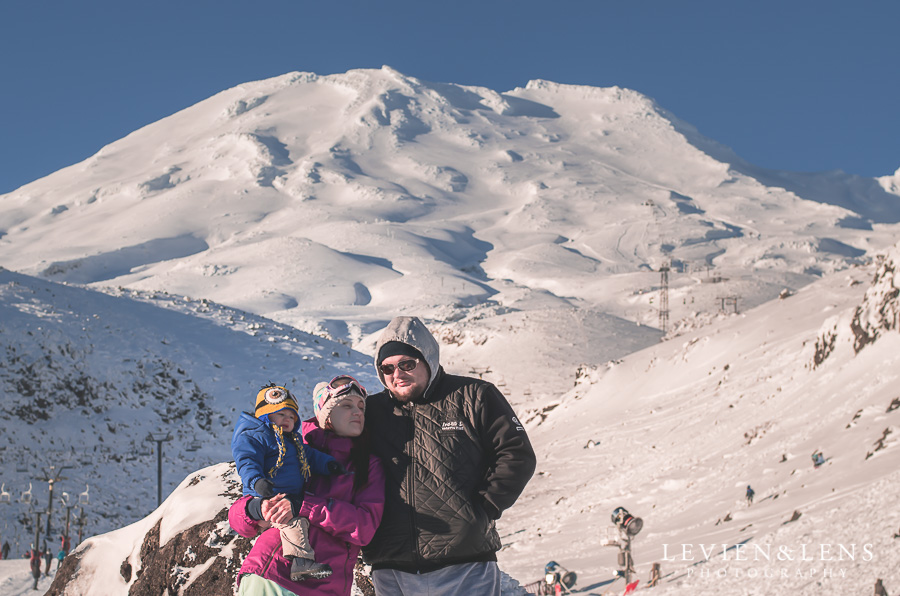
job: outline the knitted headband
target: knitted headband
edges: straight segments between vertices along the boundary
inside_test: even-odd
[[[268,415],[275,412],[285,409],[291,409],[299,416],[299,407],[294,397],[285,387],[273,385],[264,387],[257,393],[254,413],[257,418],[268,420]]]

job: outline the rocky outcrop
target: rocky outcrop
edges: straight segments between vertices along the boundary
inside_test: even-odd
[[[896,247],[882,259],[871,285],[867,292],[862,304],[857,308],[850,325],[853,336],[853,346],[856,353],[860,352],[865,346],[874,342],[882,335],[889,331],[898,329],[898,318],[900,318],[900,302],[898,298],[900,294],[900,281],[897,277],[897,265],[900,260],[900,247]]]
[[[225,595],[233,594],[237,572],[243,559],[251,548],[251,540],[240,536],[231,530],[227,519],[228,507],[240,494],[240,484],[232,464],[218,464],[193,474],[183,482],[158,510],[137,524],[85,541],[64,561],[47,594],[53,596],[72,596],[78,594],[104,594],[119,593],[131,596],[156,596],[163,594],[190,596]],[[183,526],[185,516],[196,523],[172,533],[171,525]]]
[[[50,596],[147,596],[228,596],[235,593],[236,577],[242,562],[252,546],[252,540],[240,536],[231,529],[227,518],[228,508],[241,494],[240,481],[232,462],[218,464],[202,469],[185,479],[166,501],[145,519],[124,528],[86,540],[67,557],[46,594]],[[373,595],[368,566],[359,564],[355,570],[354,596]],[[501,590],[502,596],[523,596],[525,592],[514,579],[503,574]]]
[[[812,359],[812,369],[818,368],[842,345],[849,352],[852,346],[852,354],[857,354],[865,347],[875,342],[886,333],[900,329],[900,278],[897,273],[900,262],[900,243],[886,253],[878,256],[876,273],[860,304],[852,311],[828,319],[816,337]]]

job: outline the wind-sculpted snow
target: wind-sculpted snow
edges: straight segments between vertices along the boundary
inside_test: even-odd
[[[242,115],[264,104],[268,97],[264,95],[245,99],[239,99],[227,109],[226,116],[233,117]]]
[[[205,251],[209,248],[205,241],[190,235],[177,237],[153,239],[137,245],[124,247],[107,253],[103,253],[61,262],[54,262],[41,272],[43,276],[52,280],[84,284],[103,282],[124,276],[153,264],[168,260],[179,259]]]
[[[173,166],[168,171],[161,175],[145,182],[141,183],[139,187],[144,193],[151,193],[174,188],[179,181],[173,180],[173,176],[177,175],[180,170],[177,166]]]

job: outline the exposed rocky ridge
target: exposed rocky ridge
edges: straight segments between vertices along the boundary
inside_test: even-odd
[[[892,330],[897,330],[900,322],[900,302],[898,298],[900,294],[900,280],[897,276],[898,264],[900,260],[900,244],[895,249],[884,256],[875,275],[871,286],[867,291],[864,301],[857,309],[850,324],[854,336],[853,347],[857,353],[867,345],[877,340],[880,335]]]
[[[851,315],[843,315],[829,319],[816,337],[812,365],[813,369],[819,367],[838,349],[845,343],[857,353],[886,333],[897,330],[900,323],[900,279],[897,274],[898,266],[900,262],[900,244],[896,244],[893,248],[877,257],[878,264],[876,271],[863,299]]]

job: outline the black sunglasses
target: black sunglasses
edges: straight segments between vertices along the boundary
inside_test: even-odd
[[[379,368],[383,375],[388,376],[392,376],[394,372],[398,367],[401,371],[408,372],[414,370],[419,362],[418,359],[401,360],[396,365],[392,364],[382,364]]]

